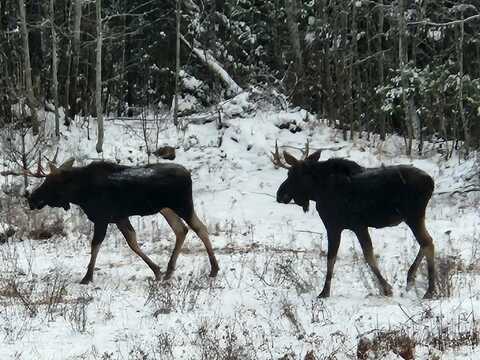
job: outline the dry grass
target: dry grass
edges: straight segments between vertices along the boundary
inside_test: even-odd
[[[401,330],[398,331],[394,330],[392,331],[377,331],[372,338],[364,337],[360,338],[357,347],[357,357],[359,360],[376,359],[381,359],[391,352],[406,360],[414,360],[416,342],[404,332]]]

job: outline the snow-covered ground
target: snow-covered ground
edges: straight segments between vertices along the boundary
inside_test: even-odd
[[[475,169],[475,158],[460,161],[457,155],[445,163],[428,143],[426,158],[409,158],[402,155],[403,139],[390,136],[386,142],[361,140],[343,142],[340,133],[310,116],[306,123],[304,111],[273,111],[258,109],[249,115],[224,119],[225,128],[218,130],[216,123],[189,126],[184,134],[169,126],[160,125],[158,144],[178,145],[176,161],[193,171],[195,210],[208,226],[221,269],[216,279],[210,279],[208,258],[199,239],[190,232],[177,264],[176,272],[169,282],[153,282],[151,270],[128,247],[114,226],[110,227],[99,255],[93,283],[86,286],[78,284],[88,264],[93,226],[75,205],[69,212],[48,208],[35,212],[28,211],[24,202],[10,207],[3,198],[2,215],[17,227],[17,234],[0,247],[0,359],[328,359],[356,359],[359,340],[367,337],[378,352],[369,358],[400,359],[401,335],[408,336],[415,344],[415,359],[479,358],[480,329],[477,323],[480,310],[480,220],[478,211],[479,197],[476,192],[449,194],[471,182]],[[428,207],[427,226],[435,241],[440,291],[447,295],[434,300],[422,300],[426,287],[426,267],[423,263],[414,290],[405,292],[406,273],[418,250],[416,240],[405,225],[371,231],[380,268],[393,287],[393,298],[380,296],[372,275],[363,260],[360,247],[352,233],[344,231],[329,299],[316,299],[324,282],[327,241],[324,228],[312,205],[306,215],[299,206],[275,203],[275,192],[286,176],[285,169],[275,169],[268,157],[277,139],[281,146],[303,147],[308,138],[311,148],[333,148],[322,152],[322,158],[347,157],[365,166],[412,164],[430,173],[436,180],[436,191]],[[116,120],[107,122],[103,158],[127,164],[147,163],[141,122]],[[163,217],[157,216],[131,218],[143,250],[164,269],[174,245],[174,236]],[[95,123],[90,124],[90,141],[80,123],[62,134],[59,159],[75,156],[79,166],[99,157],[95,151]],[[47,240],[33,240],[29,234],[31,229],[58,220],[64,224],[64,233]],[[304,129],[294,134],[274,126],[287,120],[296,120]],[[235,113],[244,101],[234,105],[225,105],[225,113]],[[150,139],[156,138],[156,122],[148,122]],[[19,179],[8,177],[1,180],[6,188]]]

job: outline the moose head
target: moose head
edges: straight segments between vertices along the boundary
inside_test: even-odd
[[[70,208],[70,204],[66,195],[66,184],[69,180],[69,176],[66,176],[66,171],[72,168],[74,162],[74,158],[70,158],[59,167],[57,168],[53,163],[49,163],[50,173],[45,176],[45,181],[29,195],[27,195],[28,202],[31,210],[41,209],[47,205],[53,207],[61,207],[67,210]]]
[[[283,152],[283,156],[285,160],[286,164],[282,162],[279,152],[277,142],[275,145],[275,153],[272,153],[272,162],[278,167],[282,167],[288,169],[288,178],[280,185],[276,196],[277,202],[288,204],[293,199],[295,203],[303,208],[304,212],[307,212],[309,208],[309,203],[314,187],[314,179],[311,170],[312,164],[317,162],[319,159],[321,154],[321,150],[318,150],[309,156],[309,145],[307,141],[302,159],[298,159],[286,151]]]

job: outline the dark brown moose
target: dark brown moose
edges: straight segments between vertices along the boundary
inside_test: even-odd
[[[137,242],[136,234],[129,220],[130,216],[136,215],[145,216],[161,212],[176,235],[176,243],[164,276],[167,280],[175,270],[176,261],[188,231],[182,219],[192,228],[205,245],[211,265],[210,277],[215,277],[219,269],[206,228],[195,213],[192,196],[192,181],[189,171],[180,165],[165,163],[134,167],[123,166],[108,162],[94,162],[84,167],[73,167],[72,159],[57,168],[50,164],[50,172],[40,186],[27,198],[31,209],[42,209],[45,205],[70,209],[70,203],[80,206],[88,217],[94,224],[94,233],[91,245],[91,256],[87,271],[80,283],[85,284],[92,281],[96,258],[105,235],[108,223],[115,223],[125,238],[131,249],[144,260],[154,273],[156,279],[160,279],[160,269],[140,248]]]
[[[282,163],[277,147],[272,159],[274,164],[288,169],[288,177],[279,187],[276,197],[278,202],[288,204],[292,199],[307,212],[310,200],[316,201],[316,209],[326,228],[328,239],[327,270],[324,287],[319,297],[324,298],[330,296],[330,285],[342,231],[347,228],[355,233],[360,243],[366,261],[378,280],[385,296],[392,296],[392,288],[380,273],[373,251],[372,242],[368,231],[369,227],[379,228],[395,226],[404,221],[409,226],[420,246],[417,256],[408,271],[407,280],[407,291],[414,285],[416,272],[424,255],[427,259],[429,283],[425,298],[431,298],[435,293],[434,247],[432,239],[425,226],[425,217],[426,207],[434,189],[434,181],[427,173],[412,166],[399,165],[376,168],[365,168],[350,160],[335,158],[319,162],[320,150],[299,160],[284,150],[283,155],[287,164]]]

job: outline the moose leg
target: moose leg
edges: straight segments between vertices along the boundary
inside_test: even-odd
[[[373,249],[371,238],[367,228],[356,229],[355,234],[356,234],[361,246],[365,260],[376,277],[380,284],[384,296],[392,296],[392,288],[382,275],[380,271],[374,254]]]
[[[317,296],[320,298],[326,298],[330,296],[330,290],[331,280],[333,275],[333,271],[340,242],[341,236],[341,230],[334,229],[336,230],[327,230],[328,243],[327,266],[327,271],[324,286],[322,292]]]
[[[436,294],[435,281],[436,275],[435,275],[434,252],[434,246],[433,241],[425,226],[425,221],[424,216],[407,222],[420,246],[420,250],[417,256],[409,270],[407,277],[407,283],[413,284],[416,271],[424,255],[427,259],[428,277],[428,288],[424,298],[427,299],[431,298]]]
[[[414,261],[410,267],[408,271],[407,277],[407,281],[406,290],[408,291],[414,286],[415,282],[416,273],[421,262],[424,256],[424,250],[421,246]]]
[[[175,269],[177,259],[182,247],[185,240],[188,229],[182,221],[180,217],[172,210],[168,208],[163,208],[160,212],[164,217],[169,225],[175,233],[176,239],[175,246],[167,267],[167,271],[164,277],[165,280],[169,279]]]
[[[126,218],[117,222],[116,224],[118,228],[122,233],[126,240],[129,246],[137,255],[141,257],[154,273],[156,279],[159,280],[160,278],[160,270],[159,266],[154,263],[147,255],[145,255],[138,245],[135,231],[132,226],[128,218]]]
[[[210,261],[211,267],[210,277],[216,277],[219,270],[219,267],[213,251],[213,249],[209,238],[208,233],[206,226],[202,223],[194,211],[191,217],[187,222],[192,229],[199,237],[202,241],[205,247]]]
[[[94,223],[94,233],[93,238],[91,242],[91,255],[86,274],[83,278],[80,283],[83,284],[87,284],[93,280],[93,274],[97,256],[101,245],[105,237],[108,224],[104,223]]]

